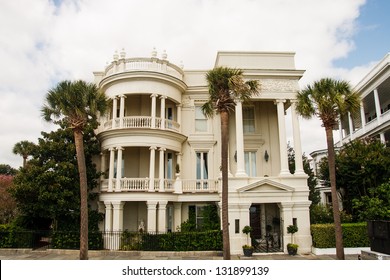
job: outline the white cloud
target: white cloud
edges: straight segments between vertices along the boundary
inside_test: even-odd
[[[301,86],[324,75],[339,75],[352,80],[366,69],[336,69],[331,65],[335,59],[347,56],[354,47],[352,37],[356,29],[356,20],[364,0],[277,0],[168,0],[164,1],[140,0],[77,0],[50,1],[44,0],[6,0],[0,2],[0,23],[3,27],[0,32],[0,58],[3,70],[0,76],[0,95],[2,99],[0,118],[8,122],[0,122],[1,143],[0,150],[0,162],[17,166],[22,164],[9,153],[15,143],[25,139],[34,141],[48,126],[41,120],[39,110],[47,90],[61,79],[93,79],[92,71],[103,70],[105,63],[111,61],[114,51],[125,47],[128,56],[149,56],[154,45],[160,53],[166,48],[169,61],[178,64],[183,61],[186,69],[205,69],[213,67],[217,50],[296,51],[296,67],[306,70]],[[323,129],[315,122],[301,121],[303,150],[324,148],[325,139]]]

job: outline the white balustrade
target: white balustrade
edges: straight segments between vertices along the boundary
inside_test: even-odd
[[[144,116],[129,116],[123,118],[123,124],[121,128],[151,128],[152,121],[152,117]],[[177,132],[179,132],[180,128],[180,126],[176,121],[170,120],[165,120],[165,129]],[[105,131],[106,130],[112,129],[113,120],[109,120],[105,122],[103,126]],[[161,118],[156,118],[155,128],[160,129],[161,129]],[[115,121],[115,125],[114,129],[120,129],[119,124],[120,126],[120,120],[121,119],[117,118],[113,121]]]
[[[218,180],[182,180],[182,184],[183,192],[190,192],[194,193],[201,192],[218,192]]]

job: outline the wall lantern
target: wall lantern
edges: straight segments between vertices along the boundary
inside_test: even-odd
[[[264,157],[264,158],[267,163],[269,159],[269,155],[267,151],[268,150],[265,150]]]

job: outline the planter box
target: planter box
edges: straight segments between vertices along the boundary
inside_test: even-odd
[[[390,221],[368,221],[367,226],[368,224],[368,235],[370,240],[370,244],[371,250],[377,252],[386,254],[390,254]]]

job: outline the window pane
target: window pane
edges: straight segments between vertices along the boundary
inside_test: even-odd
[[[196,179],[201,179],[201,153],[196,153]]]
[[[256,154],[255,152],[251,152],[251,175],[252,177],[256,177]]]
[[[207,155],[208,155],[207,153],[203,153],[203,179],[208,179],[208,162]]]
[[[244,133],[254,133],[255,131],[255,118],[254,107],[244,107],[243,110],[243,129]]]

